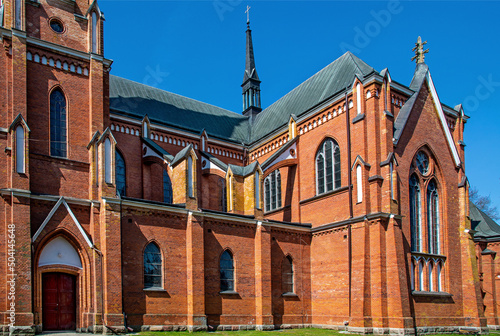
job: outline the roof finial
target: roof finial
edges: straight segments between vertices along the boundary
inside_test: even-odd
[[[251,7],[247,5],[246,11],[245,12],[247,15],[247,23],[248,29],[250,24],[249,14]]]
[[[425,54],[429,52],[429,49],[425,50],[424,49],[424,45],[427,44],[427,41],[423,42],[422,41],[421,37],[419,35],[417,42],[412,50],[414,53],[415,51],[415,56],[412,57],[411,61],[417,60],[416,62],[417,64],[421,63],[425,63]]]

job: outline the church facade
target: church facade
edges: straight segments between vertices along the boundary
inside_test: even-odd
[[[233,112],[111,75],[111,61],[104,56],[103,17],[96,0],[3,0],[0,12],[0,40],[4,48],[0,54],[0,141],[4,149],[0,169],[0,275],[0,324],[4,333],[30,334],[48,330],[77,330],[97,333],[128,330],[232,330],[316,327],[350,330],[354,332],[411,334],[435,331],[484,330],[497,327],[496,294],[493,242],[496,231],[483,228],[484,237],[474,240],[465,167],[463,130],[468,118],[460,105],[452,108],[440,101],[424,56],[424,43],[420,39],[415,47],[417,64],[412,82],[406,85],[392,79],[388,69],[377,71],[350,52],[343,55],[267,108],[261,106],[260,80],[255,65],[251,31],[248,25],[246,64],[242,86],[243,114]]]

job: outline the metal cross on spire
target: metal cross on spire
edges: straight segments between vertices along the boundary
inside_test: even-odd
[[[247,24],[248,26],[250,22],[249,18],[249,14],[251,7],[247,5],[246,11],[245,12],[247,15]]]
[[[427,41],[423,42],[422,41],[421,37],[419,35],[417,42],[412,50],[414,53],[415,51],[415,56],[412,57],[411,61],[417,60],[416,61],[417,64],[421,63],[425,63],[425,54],[429,52],[429,49],[425,50],[424,49],[424,45],[427,44]]]

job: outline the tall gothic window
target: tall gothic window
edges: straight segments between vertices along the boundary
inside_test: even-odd
[[[439,217],[439,202],[437,186],[435,180],[431,180],[427,188],[427,207],[428,235],[429,253],[436,254],[440,254],[440,247],[439,240],[440,242]]]
[[[234,291],[234,266],[233,257],[230,251],[225,250],[220,258],[220,287],[221,291]]]
[[[340,150],[338,145],[334,139],[326,139],[320,146],[316,155],[316,172],[317,194],[322,194],[341,187],[340,164]]]
[[[282,265],[282,287],[283,293],[293,293],[294,291],[294,279],[293,262],[291,257],[289,256],[288,256],[284,258]]]
[[[16,138],[16,172],[24,174],[25,172],[25,135],[23,126],[18,125],[15,132]]]
[[[67,126],[66,121],[67,119],[66,102],[64,95],[60,89],[55,89],[50,96],[50,152],[52,156],[65,157],[67,156]]]
[[[226,187],[225,179],[219,178],[218,183],[219,198],[218,196],[219,204],[219,210],[225,212],[227,211],[227,206]]]
[[[281,208],[282,204],[281,199],[281,176],[279,170],[276,170],[269,174],[266,178],[264,182],[265,204],[265,211],[270,211],[276,209]]]
[[[162,262],[161,253],[159,247],[155,243],[151,242],[146,247],[144,251],[144,288],[162,288]]]
[[[410,188],[410,216],[411,238],[411,250],[415,252],[421,252],[421,213],[421,201],[419,181],[414,173],[410,178],[409,186]]]
[[[188,162],[187,172],[188,176],[187,180],[188,186],[188,196],[190,197],[194,197],[193,178],[193,160],[191,156],[190,157],[189,155],[187,163]]]
[[[126,168],[124,159],[120,152],[117,149],[115,152],[115,180],[117,192],[121,196],[126,196]]]
[[[254,190],[255,196],[254,194],[255,203],[255,207],[259,209],[261,208],[260,205],[260,175],[259,171],[257,171],[255,172],[254,183]]]
[[[104,152],[105,164],[105,183],[112,183],[112,176],[111,155],[111,142],[109,138],[106,138],[104,142],[105,154]]]
[[[173,201],[173,197],[172,186],[170,178],[167,171],[163,169],[163,202],[166,203],[171,204]]]
[[[97,17],[96,12],[92,12],[92,53],[96,53],[98,52],[97,45]]]

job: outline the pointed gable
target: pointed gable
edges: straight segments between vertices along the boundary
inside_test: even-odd
[[[410,85],[410,89],[414,91],[414,93],[406,102],[401,109],[394,123],[394,136],[393,141],[395,145],[397,145],[401,137],[416,103],[420,93],[424,84],[428,85],[429,90],[434,106],[436,110],[451,153],[456,167],[461,166],[461,161],[457,149],[455,145],[444,114],[442,105],[436,92],[434,84],[432,80],[428,66],[424,63],[418,63],[417,67]]]

